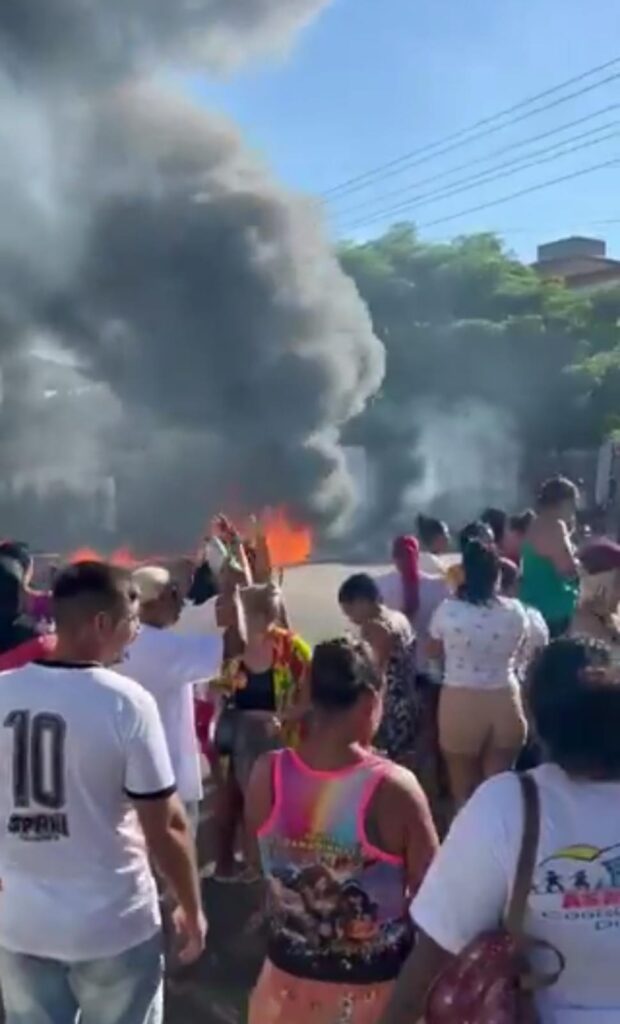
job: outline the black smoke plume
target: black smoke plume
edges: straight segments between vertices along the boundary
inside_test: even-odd
[[[0,171],[0,183],[9,214],[0,227],[0,351],[4,372],[4,400],[1,411],[5,469],[26,458],[34,470],[57,465],[62,479],[110,477],[117,482],[116,538],[144,547],[187,545],[207,513],[223,502],[240,509],[281,502],[329,532],[345,522],[354,497],[339,443],[340,428],[360,411],[382,381],[384,354],[353,284],[341,271],[326,240],[316,206],[279,188],[229,123],[210,114],[170,87],[171,70],[228,66],[269,45],[278,45],[324,5],[320,0],[225,0],[172,4],[163,0],[18,0],[0,7],[0,50],[8,73],[0,81],[0,141],[9,157]],[[46,388],[16,386],[24,373],[23,356],[34,349],[70,381]],[[50,528],[33,527],[41,543],[51,543]]]

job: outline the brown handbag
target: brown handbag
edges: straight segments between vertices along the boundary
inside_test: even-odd
[[[524,809],[524,829],[511,900],[503,928],[483,934],[471,942],[435,980],[428,995],[424,1017],[425,1024],[539,1024],[534,999],[534,990],[554,985],[564,969],[564,959],[560,952],[545,942],[529,939],[523,930],[527,902],[534,875],[540,832],[540,807],[538,790],[534,779],[528,775],[520,775]],[[557,970],[545,974],[534,972],[527,961],[527,952],[536,947],[551,950],[557,959]]]

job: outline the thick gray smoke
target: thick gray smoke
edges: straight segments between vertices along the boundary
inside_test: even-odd
[[[162,86],[161,71],[199,61],[208,66],[229,65],[265,46],[277,44],[323,6],[322,0],[211,0],[174,4],[160,0],[58,0],[43,6],[36,0],[23,0],[0,7],[0,49],[11,72],[0,84],[0,141],[8,158],[0,170],[0,185],[9,212],[0,224],[0,327],[3,353],[28,348],[43,331],[72,356],[75,374],[98,385],[96,392],[73,387],[75,417],[60,416],[55,441],[71,466],[77,435],[83,472],[100,460],[99,472],[118,481],[120,538],[149,545],[187,543],[207,512],[224,500],[238,508],[286,502],[296,514],[331,530],[346,520],[354,498],[339,444],[339,428],[364,407],[381,382],[385,357],[359,296],[331,253],[315,206],[280,189],[230,125]],[[32,419],[37,398],[30,388],[26,401],[4,401],[3,436],[14,437]],[[94,420],[90,413],[95,393],[108,411]],[[109,429],[109,412],[121,403],[116,429]],[[41,458],[49,461],[48,442],[42,443]],[[84,448],[85,432],[95,440]]]
[[[0,13],[0,42],[15,74],[34,74],[49,82],[50,76],[69,82],[87,76],[91,82],[101,77],[120,78],[130,69],[150,68],[161,64],[194,62],[212,67],[230,67],[254,53],[284,45],[292,33],[312,18],[330,0],[138,0],[26,0],[6,0]]]

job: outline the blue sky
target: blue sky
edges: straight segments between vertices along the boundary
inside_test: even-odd
[[[195,91],[208,106],[231,116],[285,185],[318,195],[357,175],[465,127],[620,54],[620,11],[617,0],[335,0],[297,40],[286,57],[252,66],[228,81],[196,80]],[[522,152],[542,149],[594,129],[606,140],[510,177],[394,216],[383,212],[407,196],[425,194],[440,184],[413,185],[521,139],[526,139],[620,103],[620,79],[470,146],[389,179],[376,180],[372,187],[329,203],[326,210],[333,235],[363,238],[382,230],[391,219],[417,219],[420,225],[561,175],[620,156],[620,106],[548,139],[527,145]],[[606,236],[610,253],[620,258],[620,164],[498,206],[421,229],[424,236],[439,239],[474,230],[497,230],[523,258],[533,258],[537,242],[575,232]],[[509,153],[446,178],[446,184],[516,157]],[[599,139],[595,132],[574,145]],[[620,72],[620,63],[600,77]],[[381,199],[384,192],[398,192],[394,198]]]

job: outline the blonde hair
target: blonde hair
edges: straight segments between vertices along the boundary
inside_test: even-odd
[[[158,599],[170,584],[171,580],[171,574],[167,569],[157,566],[143,566],[133,572],[132,577],[133,581],[140,593],[140,601],[141,605],[149,604]]]
[[[251,619],[261,616],[265,618],[269,624],[274,624],[281,618],[282,606],[282,593],[280,587],[272,580],[270,583],[252,585],[241,590],[241,599],[246,616]]]

